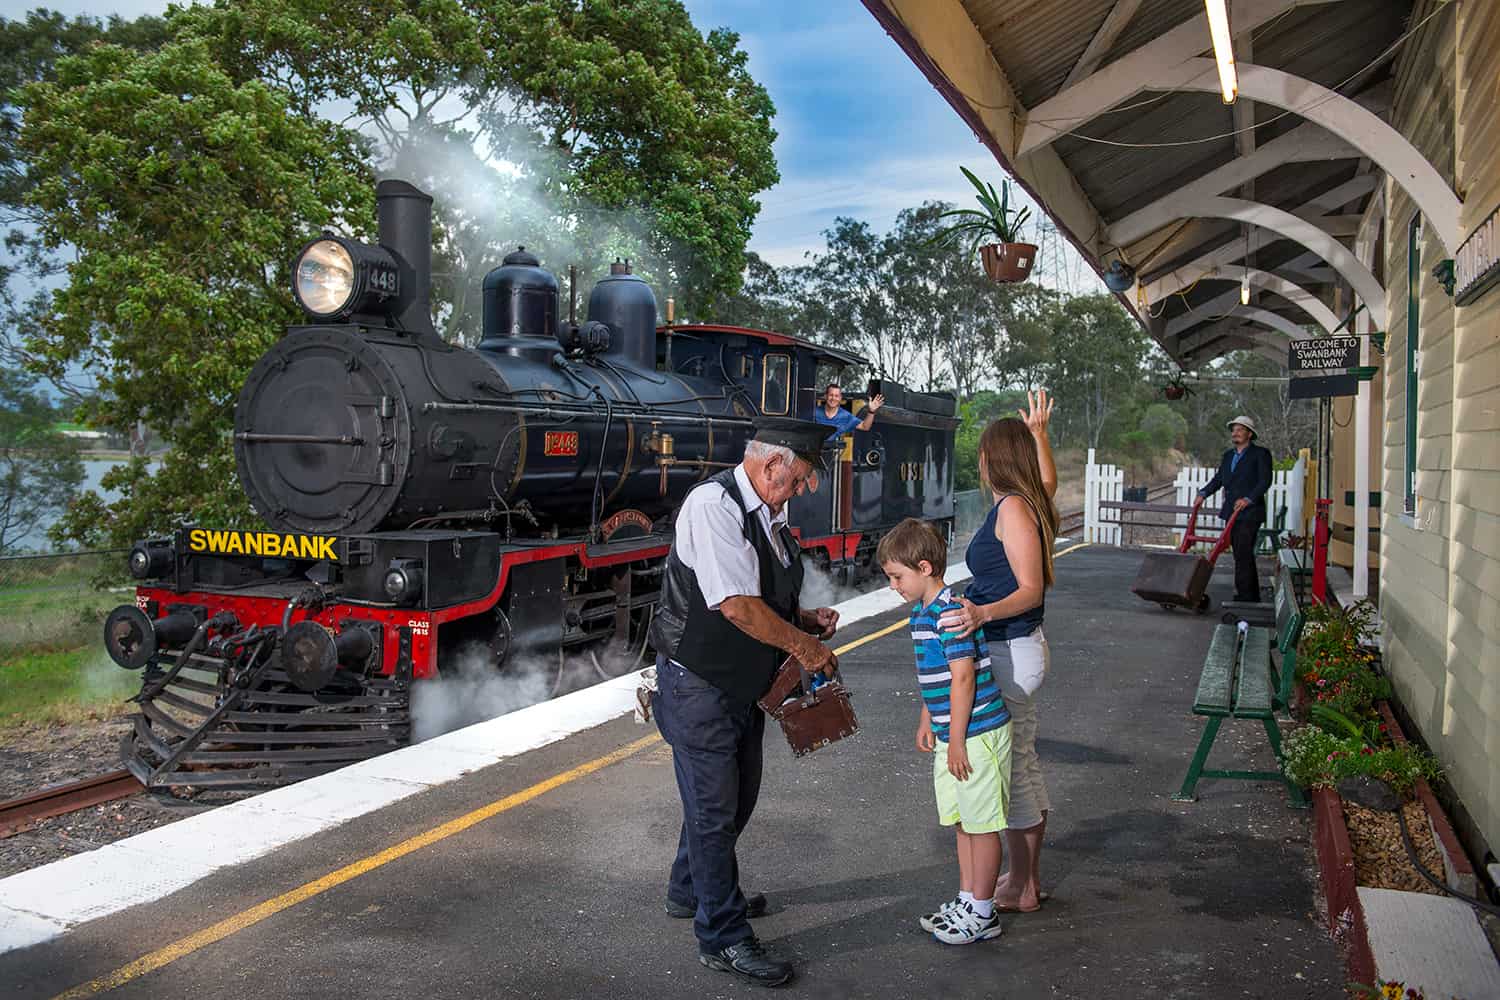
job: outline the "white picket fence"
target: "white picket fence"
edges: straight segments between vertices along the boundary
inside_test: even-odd
[[[1108,511],[1108,517],[1101,518],[1100,501],[1119,501],[1123,498],[1124,476],[1121,467],[1096,462],[1094,449],[1089,449],[1085,474],[1085,510],[1084,541],[1119,546],[1121,542],[1121,526],[1110,522],[1118,519],[1119,511]],[[1284,505],[1288,510],[1286,525],[1300,525],[1306,470],[1304,461],[1300,459],[1292,469],[1273,472],[1272,485],[1267,495],[1268,522],[1274,523],[1276,512]],[[1205,467],[1183,467],[1174,480],[1174,505],[1191,506],[1198,491],[1213,478],[1216,469]],[[1210,497],[1200,512],[1197,530],[1201,533],[1217,533],[1224,524],[1217,514],[1218,504]],[[1179,543],[1188,518],[1184,513],[1176,516],[1178,528],[1176,539]]]
[[[1119,546],[1121,542],[1121,528],[1119,524],[1105,521],[1118,521],[1118,511],[1111,511],[1111,517],[1101,520],[1099,502],[1104,501],[1119,501],[1123,499],[1124,479],[1124,470],[1115,465],[1095,463],[1095,450],[1091,448],[1088,452],[1085,479],[1084,542]]]

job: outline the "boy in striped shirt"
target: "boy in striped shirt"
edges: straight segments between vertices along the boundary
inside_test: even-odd
[[[876,555],[894,590],[913,604],[910,622],[923,705],[916,735],[917,750],[934,753],[934,785],[940,824],[955,827],[960,876],[960,896],[919,919],[919,924],[945,944],[965,944],[998,936],[1002,931],[992,899],[1002,857],[1000,831],[1005,830],[1010,774],[1010,718],[993,672],[982,632],[963,638],[939,631],[937,623],[945,612],[960,606],[943,580],[948,546],[934,527],[909,517],[881,539]]]

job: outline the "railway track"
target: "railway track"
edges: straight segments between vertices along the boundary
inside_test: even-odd
[[[68,813],[140,793],[144,788],[128,770],[118,770],[79,781],[59,785],[23,796],[0,802],[0,837],[6,837],[25,829],[40,820]]]
[[[1085,518],[1085,512],[1082,507],[1074,510],[1061,512],[1059,535],[1070,536],[1078,533],[1083,530]],[[1158,502],[1172,497],[1175,489],[1175,484],[1169,481],[1148,487],[1146,496],[1147,502]]]

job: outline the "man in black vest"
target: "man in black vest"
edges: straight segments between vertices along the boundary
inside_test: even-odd
[[[786,525],[785,504],[813,483],[826,428],[804,420],[763,418],[741,464],[707,479],[688,494],[678,514],[664,576],[662,596],[649,636],[658,658],[653,712],[664,739],[671,745],[684,818],[667,893],[667,913],[693,919],[701,963],[763,985],[778,985],[792,979],[792,964],[768,956],[747,922],[765,911],[765,896],[741,892],[735,847],[759,797],[765,717],[755,702],[767,691],[781,662],[791,653],[813,672],[829,665],[834,655],[821,640],[831,638],[839,616],[831,609],[803,610],[798,603],[802,580],[801,550]]]
[[[1252,443],[1256,433],[1252,418],[1238,415],[1228,423],[1233,447],[1223,454],[1218,472],[1198,493],[1204,499],[1223,487],[1225,492],[1219,515],[1227,521],[1232,513],[1238,512],[1231,533],[1231,543],[1235,567],[1235,601],[1257,604],[1260,600],[1259,576],[1255,560],[1255,551],[1259,530],[1266,519],[1266,495],[1272,483],[1273,462],[1270,450]]]

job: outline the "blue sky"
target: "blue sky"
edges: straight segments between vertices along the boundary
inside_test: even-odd
[[[699,29],[727,27],[739,33],[754,76],[767,88],[777,108],[775,149],[782,181],[764,194],[750,247],[780,266],[802,262],[805,252],[823,247],[821,234],[841,214],[868,221],[878,231],[889,229],[899,209],[937,198],[968,204],[973,195],[957,169],[961,163],[997,183],[1002,174],[992,157],[857,0],[684,0]],[[69,14],[134,16],[166,9],[165,0],[53,0],[45,5]],[[12,18],[26,7],[7,1]]]

